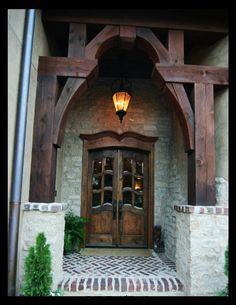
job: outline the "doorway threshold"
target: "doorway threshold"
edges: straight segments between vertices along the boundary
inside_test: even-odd
[[[125,256],[132,257],[130,256],[139,257],[145,257],[152,256],[152,249],[124,248],[83,248],[80,250],[80,254],[83,256]]]

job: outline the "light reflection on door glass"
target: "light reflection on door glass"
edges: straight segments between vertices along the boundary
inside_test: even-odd
[[[93,173],[96,174],[103,172],[102,171],[102,160],[94,160],[94,166]]]

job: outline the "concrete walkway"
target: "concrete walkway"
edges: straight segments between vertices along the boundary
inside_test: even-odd
[[[157,254],[152,250],[151,255],[147,256],[139,255],[141,256],[102,255],[81,255],[81,253],[75,253],[65,256],[63,264],[64,276],[58,287],[63,290],[65,296],[175,296],[184,296],[184,286],[182,281],[177,274],[174,263],[169,260],[164,254]]]

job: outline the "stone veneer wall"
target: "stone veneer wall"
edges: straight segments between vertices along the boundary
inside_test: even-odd
[[[176,266],[178,274],[182,277],[186,288],[186,292],[187,296],[216,296],[217,292],[225,288],[227,283],[227,278],[224,274],[224,269],[225,259],[224,254],[228,244],[228,208],[207,206],[193,206],[184,205],[180,206],[175,206],[176,220]]]
[[[169,192],[163,215],[165,223],[164,224],[164,237],[165,253],[171,260],[175,261],[176,249],[176,214],[174,210],[174,205],[187,204],[187,155],[184,150],[184,146],[183,137],[179,122],[177,116],[173,112],[172,119],[172,138],[170,150],[170,158],[169,181]]]
[[[86,133],[90,134],[106,130],[112,130],[121,133],[127,131],[134,131],[149,136],[159,136],[155,146],[155,224],[161,225],[164,233],[164,226],[171,225],[166,223],[164,217],[167,205],[170,201],[168,198],[170,189],[169,188],[170,154],[172,144],[171,115],[172,112],[167,103],[151,80],[143,79],[132,79],[133,95],[128,111],[121,125],[116,115],[111,96],[111,86],[112,80],[108,78],[104,79],[99,78],[93,85],[80,99],[70,112],[67,121],[62,148],[58,150],[57,181],[57,201],[67,202],[76,214],[80,215],[81,189],[82,149],[82,142],[79,138],[79,133]],[[172,232],[174,235],[174,226],[172,226]],[[173,222],[172,218],[167,221]]]
[[[19,246],[19,270],[18,291],[23,281],[24,269],[24,264],[25,258],[28,254],[29,247],[36,244],[36,237],[39,233],[43,232],[47,240],[46,242],[50,245],[50,249],[52,258],[52,271],[53,281],[52,288],[53,290],[57,289],[57,285],[61,280],[63,276],[62,270],[63,258],[64,236],[64,225],[65,227],[64,213],[65,205],[58,203],[47,204],[45,203],[24,203],[22,206],[23,217],[22,226],[22,236],[21,243]]]

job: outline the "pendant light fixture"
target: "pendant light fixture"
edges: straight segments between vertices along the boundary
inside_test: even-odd
[[[126,79],[123,77],[124,71],[124,56],[121,56],[120,65],[121,69],[122,69],[121,73],[121,77],[120,79],[115,81],[112,86],[113,94],[112,96],[115,109],[120,121],[120,123],[122,123],[123,117],[126,115],[129,104],[130,101],[132,96],[131,93],[131,82]]]

